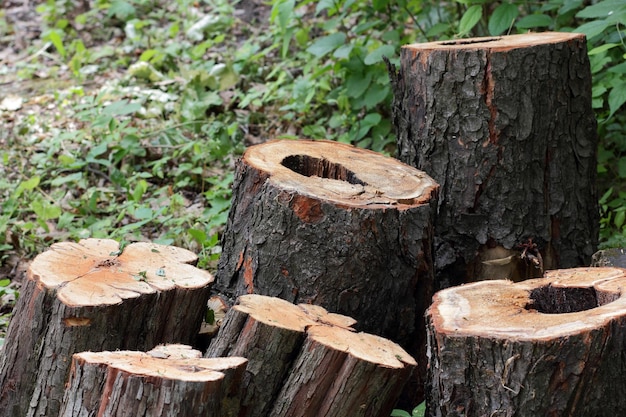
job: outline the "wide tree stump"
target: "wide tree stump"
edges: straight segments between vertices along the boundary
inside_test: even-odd
[[[278,298],[256,295],[240,296],[237,304],[230,309],[218,334],[211,344],[205,356],[244,356],[250,361],[241,386],[243,394],[240,417],[263,416],[383,416],[389,414],[416,363],[412,357],[398,345],[381,337],[352,331],[354,320],[346,316],[326,312],[322,307],[303,304],[295,305]]]
[[[595,179],[597,142],[596,123],[591,105],[591,76],[585,37],[581,34],[548,32],[406,45],[402,48],[400,72],[390,67],[394,94],[393,117],[397,133],[398,157],[404,162],[428,173],[441,185],[435,231],[435,252],[437,283],[440,288],[480,279],[522,279],[541,276],[544,270],[588,265],[597,243],[599,222]],[[534,243],[538,247],[526,252]]]
[[[320,305],[330,311],[350,316],[357,320],[358,330],[379,335],[399,343],[416,357],[424,357],[425,339],[423,315],[433,293],[432,225],[438,186],[426,174],[398,161],[367,150],[329,141],[270,141],[249,148],[237,165],[232,205],[222,242],[223,250],[216,275],[215,289],[234,300],[239,295],[252,293],[279,297],[295,303],[310,303]]]
[[[436,294],[428,313],[429,358],[427,392],[428,416],[611,416],[622,415],[626,407],[626,380],[623,373],[626,365],[626,270],[618,268],[576,268],[548,272],[545,278],[529,280],[518,283],[503,280],[485,281],[443,290]]]
[[[67,417],[95,416],[112,417],[132,416],[137,417],[166,417],[195,416],[218,417],[237,416],[239,411],[239,383],[246,368],[247,360],[243,358],[200,358],[201,352],[192,350],[185,346],[170,346],[166,345],[146,353],[134,351],[96,352],[82,352],[73,355],[70,381],[63,400],[60,416]]]
[[[76,243],[54,243],[49,250],[37,256],[30,266],[7,334],[0,369],[0,409],[13,416],[41,416],[52,417],[58,415],[64,387],[68,377],[72,355],[77,352],[125,349],[146,351],[160,343],[175,342],[189,344],[195,340],[203,316],[213,279],[212,275],[193,266],[197,259],[194,253],[180,248],[146,243],[135,243],[122,248],[114,240],[86,239]]]

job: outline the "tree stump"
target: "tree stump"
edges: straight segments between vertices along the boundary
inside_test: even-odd
[[[68,377],[72,354],[77,352],[125,349],[146,350],[164,342],[178,342],[188,344],[196,337],[204,313],[213,277],[207,272],[194,267],[197,257],[191,252],[180,248],[144,243],[135,243],[122,248],[114,240],[86,239],[76,243],[54,243],[49,250],[37,256],[30,266],[7,334],[0,370],[0,409],[13,416],[41,416],[52,417],[58,415],[64,387]]]
[[[94,352],[83,352],[73,355],[70,381],[66,391],[60,413],[60,417],[75,417],[93,415],[108,417],[124,416],[143,417],[164,417],[195,416],[218,417],[237,416],[239,411],[239,382],[245,370],[247,360],[243,358],[201,358],[201,352],[192,350],[184,346],[171,347],[166,345],[146,353],[134,351]]]
[[[397,133],[398,157],[404,162],[428,173],[440,184],[439,206],[435,229],[436,279],[439,289],[477,279],[522,279],[541,276],[542,270],[588,265],[597,244],[599,222],[595,179],[597,142],[596,123],[591,105],[591,76],[585,38],[582,34],[548,32],[406,45],[402,48],[400,72],[389,66],[394,92],[393,117]],[[539,246],[532,251],[524,250],[534,244]]]
[[[244,356],[250,361],[241,388],[244,393],[240,417],[265,416],[382,416],[389,415],[416,362],[402,348],[394,343],[376,336],[363,333],[354,333],[350,326],[354,324],[354,320],[346,316],[326,312],[322,307],[302,304],[295,305],[278,298],[256,295],[240,296],[237,304],[230,309],[218,334],[211,344],[205,356]]]
[[[427,315],[429,361],[427,385],[428,416],[620,416],[626,409],[626,382],[624,378],[626,342],[626,270],[618,268],[576,268],[548,272],[544,278],[514,283],[502,280],[484,281],[443,290],[436,294]]]
[[[238,163],[233,189],[233,201],[222,243],[223,251],[217,270],[215,289],[234,300],[236,296],[252,293],[280,297],[294,303],[311,303],[356,319],[359,330],[379,335],[399,343],[416,357],[422,357],[425,351],[424,314],[433,294],[432,221],[438,186],[427,175],[392,158],[340,143],[327,141],[283,140],[250,147]]]

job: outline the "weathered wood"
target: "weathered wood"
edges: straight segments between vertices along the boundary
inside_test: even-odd
[[[602,267],[607,266],[611,266],[623,268],[626,268],[626,252],[624,248],[607,248],[609,249],[600,250],[595,253],[592,257],[591,266]]]
[[[244,394],[240,417],[323,415],[327,417],[349,415],[357,416],[374,415],[388,415],[411,371],[416,365],[414,359],[396,344],[376,336],[353,332],[354,320],[346,316],[329,313],[319,306],[301,304],[295,305],[278,298],[256,295],[240,296],[237,304],[230,309],[218,334],[212,342],[205,356],[244,356],[250,361],[241,385]],[[376,390],[377,395],[369,395],[372,389]]]
[[[323,416],[344,417],[369,416],[374,417],[389,416],[403,388],[416,364],[415,360],[396,344],[380,337],[364,333],[355,333],[341,327],[318,326],[307,328],[307,337],[276,401],[270,416],[311,417]]]
[[[591,105],[591,76],[585,38],[582,34],[548,32],[406,45],[402,48],[400,72],[390,69],[394,93],[393,118],[397,130],[398,159],[430,174],[441,186],[435,230],[436,281],[440,288],[479,279],[529,278],[541,276],[542,269],[565,268],[588,265],[597,243],[599,225],[595,179],[597,142],[596,123]],[[543,259],[543,265],[521,255],[530,239],[537,245]],[[509,251],[503,258],[494,258],[486,251]]]
[[[107,417],[120,417],[124,416],[145,417],[213,416],[218,417],[236,416],[239,411],[239,382],[245,370],[247,360],[243,358],[200,358],[201,352],[192,350],[184,346],[169,346],[165,345],[146,353],[133,351],[97,352],[82,352],[73,355],[70,381],[61,406],[60,417],[98,416]]]
[[[122,249],[114,240],[86,239],[76,243],[56,243],[47,251],[37,256],[30,266],[7,335],[0,368],[0,409],[13,416],[41,416],[52,417],[58,415],[64,385],[67,381],[72,354],[79,352],[123,349],[147,350],[160,343],[175,342],[190,344],[196,337],[206,307],[212,275],[193,266],[197,259],[196,255],[184,249],[147,243],[134,243]]]
[[[279,297],[295,303],[309,303],[321,305],[328,310],[355,318],[358,330],[379,335],[399,343],[414,356],[425,358],[425,333],[423,315],[433,293],[432,225],[438,186],[428,175],[392,158],[336,142],[299,140],[295,141],[274,141],[249,148],[238,164],[233,189],[233,201],[222,243],[223,251],[217,270],[215,289],[231,298],[244,294],[253,293]]]
[[[626,270],[617,268],[575,268],[548,272],[545,278],[529,280],[518,283],[503,280],[485,281],[443,290],[437,293],[428,312],[429,370],[427,395],[428,413],[432,416],[616,416],[626,411],[626,382],[624,378],[626,341]]]

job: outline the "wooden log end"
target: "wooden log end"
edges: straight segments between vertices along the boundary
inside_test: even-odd
[[[534,279],[515,283],[503,280],[484,281],[451,288],[436,293],[428,313],[434,328],[438,334],[458,335],[469,335],[487,337],[504,337],[518,339],[535,339],[565,337],[572,334],[604,326],[606,322],[620,316],[626,316],[626,294],[622,294],[626,286],[626,270],[619,268],[599,267],[597,268],[577,268],[551,271],[547,272],[545,278]]]
[[[299,200],[294,204],[296,214],[308,223],[316,220],[316,213],[321,214],[316,208],[319,200],[350,207],[377,208],[388,206],[407,208],[429,203],[432,194],[438,187],[434,180],[423,172],[375,152],[332,141],[289,140],[277,140],[250,147],[243,156],[244,163],[264,174],[278,188],[288,192],[295,191]]]
[[[194,253],[181,248],[142,242],[132,243],[122,249],[117,241],[106,239],[84,239],[77,243],[63,242],[53,244],[49,250],[37,256],[30,266],[27,276],[37,280],[43,287],[55,290],[60,301],[69,306],[77,307],[82,306],[117,304],[128,298],[134,298],[144,294],[180,288],[192,289],[205,287],[213,282],[214,278],[209,272],[193,267],[198,258]]]

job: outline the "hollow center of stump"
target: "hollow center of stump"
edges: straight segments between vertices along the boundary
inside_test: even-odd
[[[334,163],[323,158],[317,158],[307,155],[291,155],[284,158],[281,163],[281,165],[299,174],[309,177],[316,176],[322,178],[345,181],[351,184],[365,186],[367,184],[359,179],[354,172],[340,164]]]
[[[567,288],[546,286],[538,288],[532,290],[530,294],[531,303],[525,307],[528,309],[533,309],[545,314],[559,314],[577,312],[588,310],[598,307],[607,303],[609,301],[600,299],[594,288]]]

